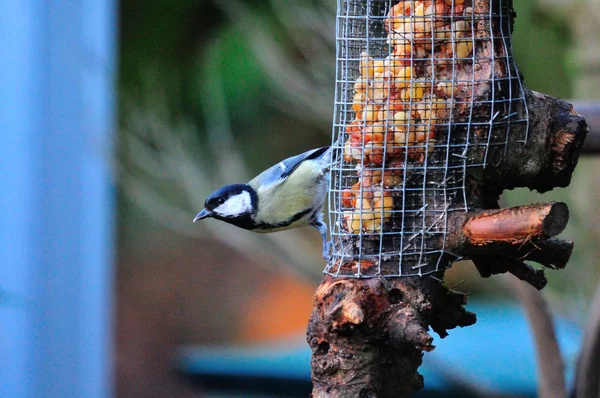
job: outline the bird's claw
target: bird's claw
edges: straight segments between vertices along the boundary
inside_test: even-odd
[[[331,242],[327,242],[327,243],[323,249],[323,257],[328,264],[332,261],[333,257],[332,253],[331,253],[333,250],[333,243]]]

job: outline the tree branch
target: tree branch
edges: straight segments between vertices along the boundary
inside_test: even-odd
[[[506,277],[509,283],[516,296],[518,297],[522,305],[533,335],[536,348],[536,354],[538,373],[538,396],[541,398],[562,398],[567,396],[564,365],[554,330],[554,327],[551,314],[545,301],[541,293],[512,277]]]
[[[568,209],[565,203],[559,202],[529,205],[497,210],[483,211],[468,219],[462,229],[462,233],[466,240],[465,244],[476,246],[499,242],[508,242],[512,244],[519,244],[535,239],[545,239],[555,236],[564,230],[568,221]]]
[[[421,363],[422,351],[433,351],[432,338],[427,331],[429,325],[442,337],[447,335],[446,330],[459,326],[467,326],[475,323],[475,315],[464,310],[462,306],[466,300],[466,295],[451,291],[440,283],[437,277],[412,277],[389,279],[378,278],[364,279],[336,279],[327,276],[316,291],[314,310],[309,322],[307,338],[313,352],[312,361],[313,397],[401,397],[410,395],[412,391],[423,387],[423,379],[416,370]]]
[[[564,268],[572,252],[573,242],[550,238],[562,232],[568,222],[568,208],[563,202],[552,202],[501,209],[476,211],[465,214],[455,214],[451,216],[454,233],[449,236],[447,243],[450,251],[455,254],[459,254],[464,258],[471,258],[482,277],[486,278],[492,275],[508,272],[538,289],[542,289],[547,283],[544,271],[536,269],[523,262],[523,260],[535,261],[551,269]]]
[[[584,339],[580,351],[577,365],[574,390],[572,396],[578,398],[596,398],[600,397],[600,284],[599,284],[589,309],[589,315],[587,324],[585,328]]]

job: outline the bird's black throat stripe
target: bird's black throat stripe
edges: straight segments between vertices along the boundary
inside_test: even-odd
[[[296,214],[292,217],[285,221],[276,224],[272,224],[260,222],[256,222],[252,217],[252,215],[248,214],[236,217],[237,218],[221,218],[221,220],[241,228],[248,230],[255,230],[257,229],[266,230],[282,228],[288,226],[301,219],[310,213],[313,209],[310,208],[304,211],[303,211]]]
[[[288,226],[301,219],[310,213],[310,212],[314,209],[310,208],[298,213],[286,221],[280,223],[274,224],[261,223],[257,224],[257,229],[273,229],[280,228]]]

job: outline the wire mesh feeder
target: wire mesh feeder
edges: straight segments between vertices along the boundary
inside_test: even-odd
[[[509,141],[523,145],[527,140],[527,109],[520,77],[512,58],[508,11],[495,0],[339,0],[337,22],[337,62],[333,144],[342,153],[333,164],[330,195],[330,221],[334,252],[325,272],[334,276],[357,277],[425,275],[445,268],[458,258],[445,251],[449,212],[467,211],[470,206],[467,190],[469,176],[476,168],[495,167],[503,161]]]

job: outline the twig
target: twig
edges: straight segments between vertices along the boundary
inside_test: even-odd
[[[570,396],[580,398],[595,398],[600,397],[600,284],[598,284],[589,312],[589,319],[585,328],[583,344],[582,344],[577,364],[574,390]]]
[[[538,396],[542,398],[562,398],[567,396],[564,365],[554,330],[552,318],[547,305],[541,293],[526,284],[511,276],[507,276],[506,278],[510,286],[520,301],[522,305],[531,328],[535,341],[538,372]]]
[[[591,155],[596,155],[600,153],[600,102],[579,101],[575,100],[576,101],[571,101],[575,110],[585,118],[590,128],[587,139],[582,147],[582,154]]]

